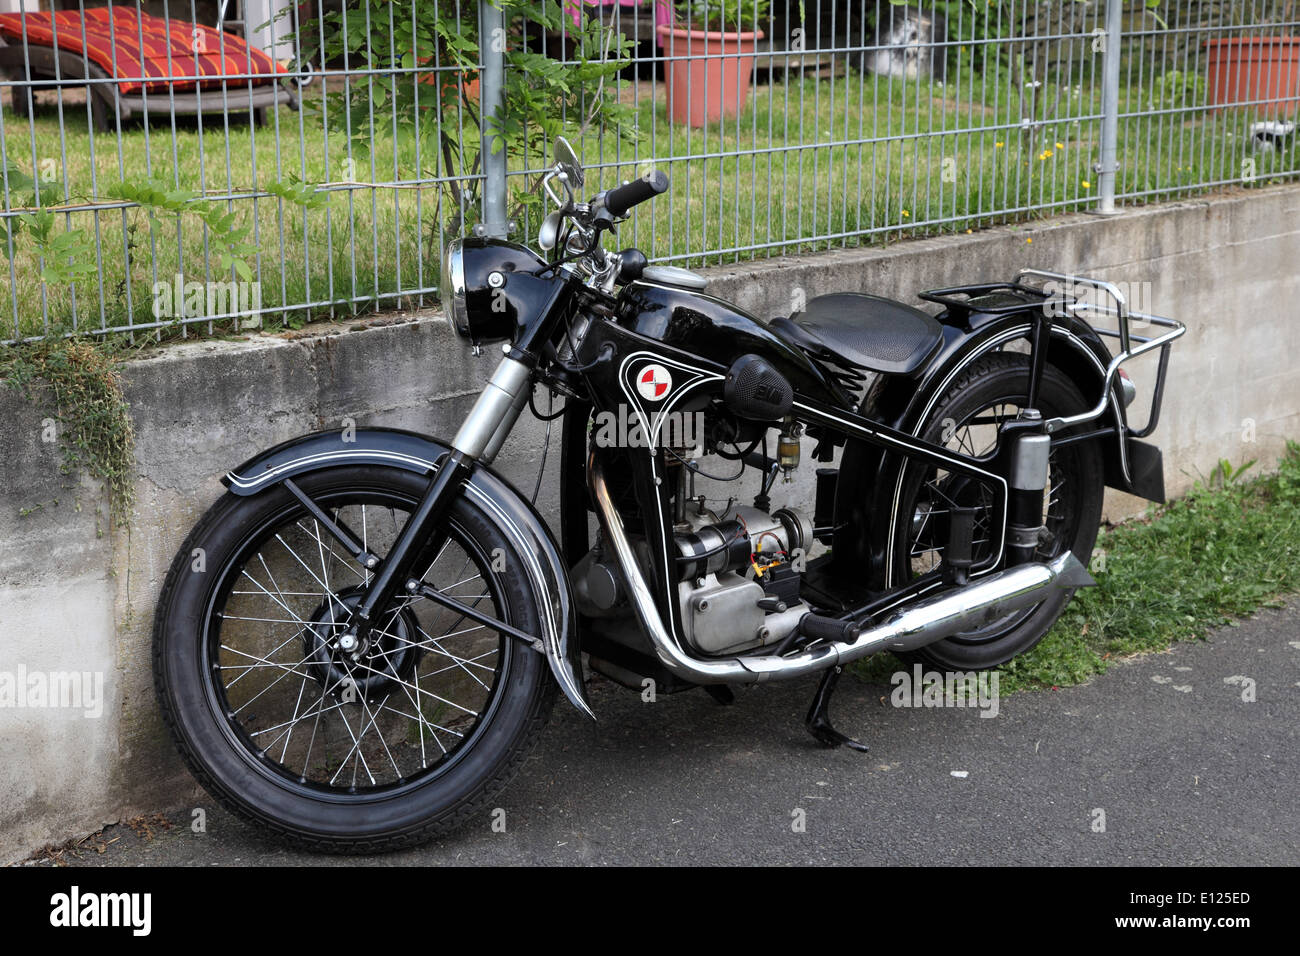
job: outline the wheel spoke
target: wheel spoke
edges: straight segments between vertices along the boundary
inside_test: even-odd
[[[270,661],[269,654],[267,658],[257,658],[261,663],[246,665],[229,665],[221,666],[221,669],[226,669],[245,668],[245,673],[237,677],[228,684],[227,688],[231,687],[244,677],[248,673],[248,669],[253,668],[268,666],[278,667],[283,666]],[[274,654],[286,645],[294,640],[298,635],[294,634],[270,651],[270,655]],[[243,653],[238,651],[223,645],[225,649],[230,650],[235,653]]]
[[[366,713],[371,715],[370,726],[374,727],[380,743],[392,766],[397,777],[402,779],[403,775],[394,758],[378,725],[378,715],[384,708],[390,695],[386,695],[379,705],[379,709],[372,713],[364,696],[359,696],[358,700]],[[364,740],[365,730],[360,739]]]
[[[285,673],[276,678],[269,684],[251,698],[244,702],[239,708],[235,709],[233,713],[237,715],[277,685],[291,674],[302,674],[295,669],[309,660],[311,655],[309,655],[291,667],[284,667]]]
[[[419,693],[462,711],[472,717],[478,717],[478,712],[472,710],[457,703],[432,692],[416,687],[408,682],[394,679],[395,684],[414,689]],[[356,662],[354,666],[376,675],[389,676],[361,662]]]
[[[242,569],[241,573],[261,589],[262,593],[269,597],[285,611],[293,617],[295,623],[303,626],[307,626],[307,622],[300,617],[278,597],[272,594],[246,571]],[[264,560],[262,565],[266,566]],[[271,582],[274,584],[273,577]]]
[[[357,569],[352,562],[342,557],[324,537],[320,532],[319,526],[313,519],[313,523],[316,527],[314,531],[305,527],[299,520],[295,525],[306,534],[311,535],[323,552],[322,557],[322,572],[327,584],[329,575],[325,572],[326,564],[326,555],[347,569],[360,581],[368,584],[368,573],[363,576],[362,572]],[[307,592],[307,596],[315,596],[315,592]],[[337,524],[337,513],[333,516]]]
[[[426,639],[431,642],[439,653],[449,658],[458,666],[470,677],[486,690],[490,687],[481,680],[478,676],[471,672],[463,659],[446,651],[442,646],[437,639],[431,636],[421,628],[418,628],[421,635]]]
[[[297,553],[286,543],[281,535],[278,533],[274,536],[284,547],[287,552],[295,559],[320,586],[322,590],[322,599],[329,600],[333,595],[332,590],[327,583],[315,575],[315,573]]]
[[[283,764],[291,738],[293,729],[296,725],[299,719],[298,715],[300,711],[303,697],[307,686],[308,678],[304,675],[295,704],[292,718],[287,732],[285,736],[285,741],[281,751],[280,762]],[[275,746],[274,742],[270,745]]]
[[[294,717],[289,720],[248,733],[250,737],[256,737],[269,732],[283,728],[290,728],[295,724],[314,716],[318,718],[321,714],[338,710],[346,706],[346,702],[337,702],[327,707],[323,707],[324,695],[322,693],[317,709],[298,716],[296,712]],[[273,746],[281,737],[275,737],[267,746],[266,750]]]
[[[431,728],[438,730],[458,738],[463,738],[463,734],[459,732],[425,719],[424,723]],[[416,717],[405,712],[396,709],[390,706],[385,706],[385,709],[390,712],[412,720],[418,719]],[[434,735],[435,742],[442,746]]]
[[[347,719],[345,711],[340,709],[339,714],[350,738],[353,742],[353,746],[342,759],[339,768],[329,782],[332,786],[339,775],[346,767],[349,759],[355,753],[356,757],[353,762],[353,769],[352,784],[355,789],[356,781],[356,771],[358,764],[363,766],[373,785],[377,782],[372,774],[360,748],[360,738],[352,732],[351,726]]]
[[[232,581],[208,622],[210,664],[204,672],[223,697],[221,708],[251,755],[299,783],[350,793],[401,784],[435,770],[473,739],[504,674],[503,639],[488,627],[421,595],[400,594],[376,616],[365,645],[345,654],[336,643],[373,574],[326,536],[326,522],[300,508],[261,529],[229,573]],[[486,550],[453,524],[444,533],[422,581],[465,604],[501,618],[505,613]],[[314,494],[324,514],[353,533],[364,552],[383,558],[399,535],[411,506],[379,491]]]

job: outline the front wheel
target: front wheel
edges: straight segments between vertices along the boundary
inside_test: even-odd
[[[350,655],[337,648],[343,622],[370,578],[287,489],[278,487],[253,497],[224,496],[190,534],[168,573],[154,621],[154,672],[158,700],[181,753],[202,785],[228,808],[301,848],[341,852],[374,852],[412,845],[461,825],[507,783],[531,749],[551,709],[555,687],[543,655],[424,598],[399,594],[378,617],[368,648]],[[420,559],[425,584],[527,632],[539,633],[538,611],[518,560],[502,532],[462,495],[445,521],[445,541]],[[427,478],[395,469],[363,466],[324,470],[298,478],[299,488],[337,522],[352,530],[370,552],[383,558],[427,486]]]
[[[893,585],[898,586],[939,566],[948,536],[947,512],[954,505],[977,508],[972,556],[977,566],[988,558],[994,535],[991,487],[934,467],[913,464],[902,472],[894,538]],[[1028,356],[1002,351],[976,361],[946,389],[915,432],[918,436],[969,456],[982,457],[995,449],[1000,423],[1016,417],[1027,402],[1029,374]],[[1048,532],[1034,559],[1047,562],[1071,550],[1086,567],[1096,540],[1103,505],[1104,477],[1101,457],[1094,441],[1052,447],[1042,520]],[[907,659],[951,671],[981,670],[999,666],[1033,647],[1045,635],[1068,602],[1071,592],[1057,591],[1041,603],[904,655]],[[1076,385],[1060,370],[1048,364],[1041,381],[1038,408],[1044,417],[1075,414],[1089,407]]]

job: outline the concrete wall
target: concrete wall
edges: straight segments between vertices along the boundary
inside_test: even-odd
[[[495,354],[472,359],[437,314],[419,315],[238,342],[202,342],[169,347],[128,365],[124,377],[136,429],[137,499],[128,529],[110,530],[98,513],[104,505],[101,489],[59,474],[57,446],[42,440],[43,410],[0,390],[0,414],[9,425],[0,436],[0,476],[7,491],[0,512],[0,673],[82,671],[103,675],[102,715],[85,717],[84,710],[0,707],[0,862],[142,811],[202,801],[166,737],[153,700],[149,654],[152,611],[166,569],[188,528],[222,491],[217,476],[255,451],[313,428],[341,426],[346,418],[450,435],[475,396]],[[1165,412],[1157,437],[1165,452],[1168,487],[1176,495],[1219,459],[1275,461],[1287,436],[1300,438],[1300,186],[1133,211],[1113,220],[1080,216],[968,235],[910,242],[882,250],[850,250],[801,259],[775,259],[715,271],[713,290],[763,317],[789,311],[792,298],[847,289],[910,299],[920,289],[1009,276],[1028,265],[1150,283],[1154,310],[1186,320],[1190,332],[1175,348]],[[543,427],[529,418],[498,464],[506,475],[531,491]],[[1108,516],[1131,515],[1138,503],[1112,495]],[[539,501],[554,501],[555,468],[550,467]],[[1149,389],[1150,379],[1135,362],[1135,378]]]

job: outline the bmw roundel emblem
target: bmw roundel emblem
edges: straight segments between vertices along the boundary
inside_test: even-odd
[[[672,386],[672,379],[668,369],[662,365],[652,363],[643,367],[637,375],[637,391],[645,400],[657,402],[667,396]]]

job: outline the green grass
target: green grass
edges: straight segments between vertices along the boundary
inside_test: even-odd
[[[1005,67],[985,73],[958,70],[947,85],[856,74],[759,86],[743,115],[700,130],[669,124],[663,92],[639,98],[639,128],[648,132],[637,146],[617,146],[615,136],[591,137],[579,147],[586,163],[616,163],[593,176],[595,189],[638,175],[637,161],[653,159],[671,175],[670,192],[639,210],[633,228],[620,237],[659,257],[679,257],[683,265],[707,266],[776,254],[796,254],[907,237],[966,231],[1094,207],[1098,184],[1091,166],[1100,154],[1100,122],[1070,118],[1100,114],[1100,90],[1062,75],[1045,88],[1053,106],[1022,104]],[[1190,108],[1184,112],[1121,119],[1118,191],[1149,201],[1192,195],[1202,182],[1257,187],[1294,174],[1300,164],[1295,148],[1262,154],[1246,148],[1250,124],[1260,118],[1245,111]],[[1135,82],[1121,93],[1120,116],[1169,107],[1152,85]],[[1037,124],[1022,132],[1022,108]],[[759,247],[750,251],[693,255],[738,247]],[[744,150],[756,155],[718,156]]]
[[[576,144],[592,168],[589,192],[635,176],[646,159],[666,168],[672,179],[670,194],[642,207],[616,241],[692,267],[987,227],[1091,207],[1095,201],[1099,122],[1068,118],[1100,112],[1099,90],[1063,75],[1044,87],[1057,112],[1038,108],[1039,126],[1022,133],[1020,101],[1007,71],[956,69],[947,85],[849,74],[758,85],[743,115],[700,131],[669,124],[661,84],[625,83],[619,96],[636,107],[641,139],[622,143],[616,131],[589,132]],[[344,137],[326,130],[318,112],[278,110],[276,124],[255,130],[240,118],[196,126],[192,118],[152,125],[148,136],[137,122],[125,127],[120,146],[114,134],[89,134],[83,107],[64,107],[65,125],[48,104],[30,122],[4,109],[6,159],[28,173],[52,157],[73,199],[102,195],[114,182],[151,177],[179,189],[249,191],[290,175],[311,183],[375,183],[412,178],[418,165],[412,144],[392,142],[390,117],[376,116],[369,138],[376,164],[361,156],[349,177]],[[230,205],[240,223],[254,226],[258,252],[251,263],[260,281],[263,306],[287,310],[267,318],[273,325],[374,307],[410,307],[415,300],[397,293],[439,284],[440,191],[363,185],[334,191],[326,207],[308,212],[274,197],[236,199]],[[44,334],[46,312],[54,330],[152,322],[152,285],[182,272],[187,280],[222,280],[199,222],[163,223],[151,233],[142,211],[108,210],[68,214],[59,227],[98,232],[103,253],[92,278],[58,288],[44,285],[32,249],[20,243],[12,267],[0,260],[0,337]],[[1255,188],[1294,174],[1295,150],[1254,154],[1244,149],[1250,114],[1193,108],[1183,113],[1121,121],[1121,190],[1151,200],[1192,195],[1201,183],[1235,183]],[[1157,107],[1150,83],[1124,90],[1121,113]],[[520,238],[531,243],[538,222],[523,220]],[[419,165],[433,173],[426,145]],[[741,149],[753,155],[718,156]]]
[[[340,184],[324,208],[308,211],[272,196],[240,198],[229,202],[238,224],[252,227],[249,238],[259,249],[248,261],[261,285],[262,307],[288,307],[288,313],[266,317],[292,324],[333,312],[327,305],[293,308],[304,303],[370,303],[382,295],[385,308],[412,307],[414,299],[394,293],[438,286],[440,254],[436,189],[345,187],[343,182],[380,183],[413,176],[414,150],[394,149],[392,138],[377,132],[372,139],[375,165],[365,156],[354,156],[352,166],[343,136],[326,132],[320,113],[280,108],[264,128],[252,128],[241,116],[232,116],[228,127],[207,117],[201,129],[191,116],[179,118],[174,134],[169,121],[153,118],[148,133],[138,121],[125,125],[119,147],[116,135],[89,132],[83,107],[65,107],[62,128],[57,111],[48,105],[30,122],[4,109],[5,158],[27,174],[51,158],[60,181],[55,201],[79,202],[103,198],[116,182],[151,179],[172,188],[209,193],[251,193],[273,181],[294,177],[305,182]],[[35,252],[20,237],[13,265],[0,258],[0,329],[12,333],[16,321],[21,335],[43,334],[42,302],[55,331],[70,330],[74,317],[80,328],[153,322],[153,283],[170,281],[178,272],[188,280],[228,281],[233,275],[220,272],[210,238],[197,218],[160,219],[153,229],[144,211],[111,209],[61,214],[60,228],[81,229],[100,236],[102,255],[93,278],[60,288],[42,284]],[[217,331],[232,329],[229,319]]]
[[[1031,651],[999,669],[1000,692],[1077,684],[1101,673],[1125,656],[1164,650],[1177,641],[1203,639],[1212,627],[1231,624],[1265,606],[1276,606],[1279,597],[1300,588],[1300,443],[1291,442],[1275,473],[1245,481],[1218,468],[1208,480],[1198,481],[1192,492],[1143,518],[1103,530],[1098,541],[1092,569],[1099,586],[1079,591],[1048,635]],[[858,676],[873,681],[886,679],[900,664],[890,655],[880,655],[857,668]]]

